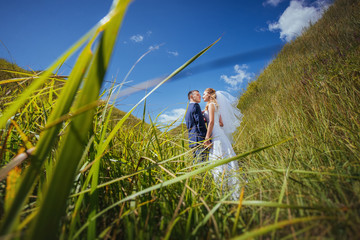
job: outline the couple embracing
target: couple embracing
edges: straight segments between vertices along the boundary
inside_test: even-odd
[[[241,112],[236,108],[237,99],[230,95],[229,93],[221,91],[216,91],[211,88],[207,88],[204,92],[202,98],[207,104],[204,111],[202,112],[199,104],[201,101],[201,96],[199,90],[193,90],[188,93],[188,98],[190,101],[185,118],[189,136],[189,147],[194,149],[194,158],[198,161],[205,161],[208,157],[210,162],[235,156],[235,153],[232,147],[233,138],[232,135],[240,124],[241,120]],[[224,173],[228,185],[237,184],[238,180],[234,172],[239,169],[237,161],[233,161],[217,167],[212,170],[213,175],[216,181],[218,181]],[[207,127],[205,123],[205,119],[207,123]]]

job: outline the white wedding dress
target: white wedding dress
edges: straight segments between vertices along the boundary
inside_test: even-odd
[[[232,137],[226,131],[225,124],[226,120],[222,115],[222,119],[224,123],[224,127],[221,127],[219,122],[220,114],[219,108],[221,108],[221,104],[219,107],[214,104],[216,103],[209,103],[215,105],[214,120],[214,125],[212,133],[212,147],[209,153],[209,159],[210,163],[222,159],[233,157],[236,155],[233,149],[232,144]],[[217,184],[221,184],[223,191],[233,191],[232,197],[234,200],[238,200],[240,193],[240,180],[238,171],[239,167],[238,162],[235,160],[223,165],[221,165],[212,169],[212,174]],[[207,110],[204,114],[207,119],[209,118],[209,113]]]

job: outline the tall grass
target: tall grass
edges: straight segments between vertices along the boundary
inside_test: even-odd
[[[144,122],[146,111],[146,98],[169,79],[178,73],[212,47],[217,41],[205,48],[163,80],[127,113],[121,115],[110,101],[110,96],[116,96],[120,84],[108,90],[103,100],[99,100],[101,86],[128,1],[115,1],[108,15],[91,30],[43,73],[20,73],[19,69],[9,69],[19,75],[0,82],[1,92],[8,95],[0,100],[5,104],[0,117],[1,139],[0,201],[1,217],[0,233],[2,238],[43,239],[216,239],[233,238],[238,239],[265,238],[302,239],[314,236],[329,238],[358,238],[360,180],[359,171],[359,56],[359,1],[338,0],[322,19],[294,42],[285,46],[279,55],[242,96],[239,106],[244,114],[244,120],[237,135],[235,148],[239,155],[210,164],[193,164],[192,154],[187,145],[186,129],[178,128],[176,134],[166,130],[161,132],[155,118],[148,124]],[[239,178],[245,175],[240,200],[229,199],[229,194],[213,181],[210,169],[230,161],[240,161]],[[66,58],[80,48],[82,50],[71,74],[64,79],[53,73]],[[143,119],[128,121],[131,117],[131,112],[138,107],[143,107]]]
[[[300,232],[306,225],[292,226],[277,232],[271,236],[275,239],[292,232],[294,238],[298,233],[300,238],[309,238],[313,236],[340,239],[356,239],[360,237],[358,229],[360,194],[359,189],[360,113],[360,47],[360,6],[359,1],[337,0],[320,20],[294,41],[286,45],[274,60],[255,81],[251,83],[240,99],[239,106],[244,115],[243,127],[239,133],[236,149],[242,151],[258,146],[269,141],[279,139],[290,135],[296,137],[294,141],[258,154],[247,159],[243,166],[246,171],[270,170],[249,175],[250,182],[257,183],[248,188],[248,194],[243,200],[257,198],[289,204],[312,206],[323,209],[317,213],[312,210],[278,210],[274,212],[262,208],[251,225],[263,225],[283,220],[309,216],[315,214],[332,216],[336,219],[322,221],[306,231]]]

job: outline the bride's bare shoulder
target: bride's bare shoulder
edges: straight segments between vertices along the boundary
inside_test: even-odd
[[[209,109],[212,109],[213,111],[217,111],[218,109],[217,105],[213,102],[212,102],[210,103],[209,104]]]

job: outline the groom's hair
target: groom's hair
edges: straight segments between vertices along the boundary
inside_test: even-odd
[[[188,98],[190,101],[190,96],[195,92],[200,92],[197,90],[192,90],[188,92]]]

